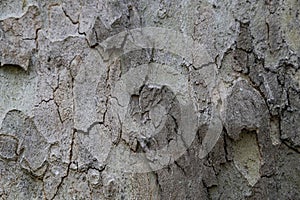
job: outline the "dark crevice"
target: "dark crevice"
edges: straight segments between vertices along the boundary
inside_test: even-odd
[[[226,162],[230,162],[231,161],[228,157],[228,147],[227,140],[229,137],[227,133],[227,131],[225,127],[223,127],[223,131],[224,135],[223,133],[224,146],[225,158]]]
[[[187,176],[187,174],[183,167],[179,165],[177,161],[174,161],[174,164],[183,172],[184,176]]]
[[[93,123],[88,127],[87,131],[86,131],[75,129],[76,132],[86,134],[88,135],[91,130],[97,125],[102,125],[105,123],[98,121],[97,121]]]
[[[290,145],[288,141],[285,140],[281,142],[287,147],[295,152],[295,153],[300,154],[300,150],[296,148],[291,145]]]

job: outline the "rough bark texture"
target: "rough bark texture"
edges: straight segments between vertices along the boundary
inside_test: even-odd
[[[0,7],[0,199],[213,199],[300,199],[300,0],[273,1],[269,0],[229,1],[205,0],[50,0],[1,0]]]

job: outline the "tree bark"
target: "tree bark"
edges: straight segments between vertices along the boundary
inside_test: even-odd
[[[300,199],[300,30],[300,4],[299,0],[277,1],[266,1],[162,0],[158,1],[140,0],[48,0],[5,0],[0,3],[0,199],[213,199]]]

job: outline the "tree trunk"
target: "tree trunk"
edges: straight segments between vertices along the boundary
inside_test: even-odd
[[[1,0],[0,8],[0,199],[192,199],[300,199],[300,21],[300,4],[298,0],[277,1],[265,0],[238,1],[190,0],[118,0],[48,0]]]

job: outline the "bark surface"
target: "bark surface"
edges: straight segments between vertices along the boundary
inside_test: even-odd
[[[198,0],[53,0],[1,0],[0,5],[0,199],[190,199],[300,199],[300,7],[300,0],[277,1],[265,0],[233,1]]]

